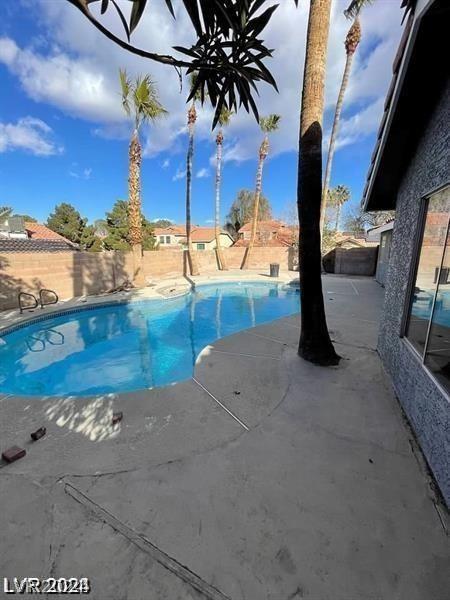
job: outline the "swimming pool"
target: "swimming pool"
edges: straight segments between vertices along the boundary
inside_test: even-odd
[[[13,331],[0,338],[0,392],[22,395],[73,395],[77,396],[128,391],[161,386],[187,379],[192,376],[196,358],[204,347],[225,336],[298,312],[300,307],[299,288],[269,283],[242,283],[204,284],[181,298],[139,301],[93,308],[42,320]]]

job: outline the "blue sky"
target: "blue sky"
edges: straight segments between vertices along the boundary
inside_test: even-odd
[[[150,219],[166,218],[183,223],[185,187],[184,168],[187,137],[185,126],[185,93],[180,93],[177,77],[171,69],[131,56],[104,38],[66,1],[53,2],[22,0],[7,8],[0,24],[0,87],[3,91],[0,113],[0,205],[11,205],[17,212],[30,214],[43,222],[58,202],[69,202],[92,221],[103,217],[117,199],[127,197],[127,141],[131,127],[121,109],[117,74],[119,67],[126,67],[130,75],[149,71],[157,83],[163,103],[169,111],[169,117],[143,131],[144,158],[142,172],[144,214]],[[396,0],[379,0],[362,15],[363,41],[356,55],[332,176],[332,185],[343,184],[350,187],[353,196],[348,208],[359,202],[391,73],[391,65],[400,34],[401,11]],[[291,2],[281,3],[266,33],[267,44],[276,49],[275,57],[269,65],[279,84],[280,94],[261,87],[260,114],[276,112],[282,115],[282,127],[271,139],[271,154],[265,166],[263,188],[272,205],[275,216],[283,218],[293,210],[296,191],[298,111],[307,14],[305,3],[296,11]],[[243,112],[235,116],[226,134],[222,206],[224,218],[239,188],[253,189],[257,155],[261,135],[252,117]],[[215,137],[210,132],[211,109],[199,107],[193,187],[193,222],[204,226],[213,218]],[[135,43],[148,47],[147,39],[153,39],[153,49],[167,52],[173,44],[188,43],[192,33],[181,11],[174,25],[161,2],[154,1],[152,14],[147,16],[136,33]],[[343,43],[349,24],[341,14],[346,3],[338,0],[333,8],[327,75],[325,131],[328,135],[345,58]],[[117,26],[112,14],[106,14],[107,23],[113,28]]]

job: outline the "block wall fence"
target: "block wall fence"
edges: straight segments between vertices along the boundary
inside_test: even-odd
[[[0,253],[0,310],[17,307],[17,294],[21,291],[35,293],[42,288],[54,289],[61,299],[100,293],[116,287],[133,278],[133,263],[131,253],[117,252],[94,253],[82,252],[63,252],[59,253]],[[178,250],[144,251],[143,261],[144,275],[150,283],[154,279],[174,276],[179,276],[185,274],[185,252]],[[295,250],[284,247],[256,247],[253,251],[249,268],[257,268],[269,273],[269,263],[278,262],[283,271],[293,267]],[[200,272],[211,272],[218,271],[215,251],[197,252]],[[239,269],[244,255],[245,248],[223,248],[229,268]]]

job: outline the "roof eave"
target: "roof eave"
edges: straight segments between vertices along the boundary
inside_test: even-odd
[[[400,61],[398,57],[398,51],[394,63],[394,69],[397,69],[397,73],[394,72],[391,84],[385,104],[386,109],[381,121],[377,140],[368,172],[366,184],[363,192],[362,207],[363,211],[391,210],[395,209],[397,199],[393,196],[387,197],[375,197],[374,190],[375,184],[380,176],[380,165],[398,108],[399,100],[414,48],[415,41],[423,18],[436,0],[418,0],[415,14],[410,13],[405,29],[407,36],[406,44],[402,39],[399,45],[405,44],[403,55]],[[391,99],[389,104],[389,95]]]

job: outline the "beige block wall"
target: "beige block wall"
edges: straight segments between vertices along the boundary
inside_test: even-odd
[[[116,252],[106,253],[65,252],[61,253],[12,253],[0,255],[0,310],[18,307],[17,296],[20,291],[36,293],[42,288],[53,289],[61,299],[104,292],[117,286],[133,278],[133,263],[131,253]],[[185,253],[181,250],[167,250],[163,251],[145,251],[143,259],[144,275],[150,280],[171,276],[183,275],[185,271]],[[250,268],[257,268],[268,272],[270,262],[278,262],[283,270],[288,269],[292,262],[292,250],[285,248],[255,248],[250,261]],[[197,252],[200,272],[209,272],[218,270],[215,250]],[[246,249],[232,247],[223,249],[230,269],[239,269]]]

